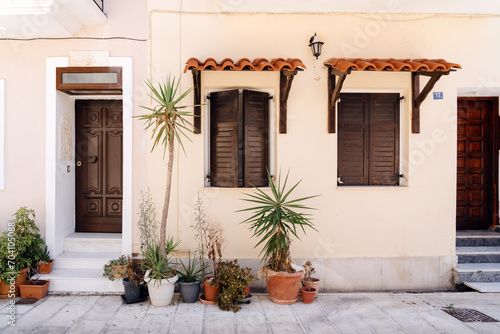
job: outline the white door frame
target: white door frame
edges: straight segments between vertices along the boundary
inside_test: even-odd
[[[57,161],[58,157],[57,150],[57,108],[56,67],[67,67],[69,61],[68,57],[47,57],[46,62],[46,165],[46,243],[52,256],[55,257],[62,253],[65,235],[58,233],[58,229],[63,223],[56,213],[58,204],[56,200],[57,172]],[[132,124],[133,97],[132,86],[132,57],[109,57],[109,66],[122,67],[122,84],[123,92],[121,97],[123,101],[123,193],[122,216],[122,254],[131,255],[132,249],[133,210],[132,189],[132,133],[133,129]]]

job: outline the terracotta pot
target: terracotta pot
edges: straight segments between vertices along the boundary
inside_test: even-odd
[[[16,279],[14,285],[15,283],[15,295],[18,296],[20,292],[19,288],[19,284],[20,284],[26,281],[26,278],[29,268],[26,268],[21,270],[19,275]],[[8,296],[10,289],[10,282],[7,282],[7,283],[2,280],[0,284],[0,294],[3,295]]]
[[[292,304],[296,302],[298,298],[298,294],[301,286],[301,279],[304,272],[302,271],[294,273],[275,272],[266,268],[266,281],[267,287],[271,301],[280,304],[286,304],[284,305]]]
[[[314,302],[316,291],[317,293],[317,289],[313,288],[306,287],[302,287],[301,289],[301,293],[302,297],[304,303],[308,304],[312,304]]]
[[[215,299],[216,294],[219,290],[220,288],[219,286],[215,287],[210,286],[211,279],[214,277],[209,276],[211,277],[206,277],[203,282],[204,292],[204,296],[206,301],[214,301]]]
[[[121,279],[126,277],[128,266],[127,264],[123,265],[120,265],[112,266],[113,270],[113,275],[115,279]]]
[[[20,284],[19,286],[22,298],[30,298],[41,299],[45,297],[48,293],[49,281],[44,280],[40,280],[36,281],[29,280]]]
[[[248,285],[247,285],[244,290],[245,296],[246,297],[248,297],[250,293],[250,289]]]
[[[319,289],[320,281],[320,279],[316,278],[311,278],[312,281],[307,281],[303,280],[302,282],[302,286],[305,287],[311,287],[316,289],[315,298],[317,297]]]
[[[39,262],[38,265],[39,273],[42,274],[48,274],[52,271],[53,261],[55,260],[50,260],[50,262],[48,263]]]

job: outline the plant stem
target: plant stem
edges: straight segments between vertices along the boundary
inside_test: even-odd
[[[167,168],[167,175],[165,195],[164,205],[162,215],[160,230],[160,254],[165,258],[167,257],[165,241],[166,241],[166,229],[168,213],[170,197],[172,180],[172,176],[174,155],[174,144],[173,139],[169,135],[168,140],[168,144],[169,158]]]

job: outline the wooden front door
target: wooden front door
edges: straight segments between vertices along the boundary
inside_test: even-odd
[[[457,131],[457,203],[456,224],[458,230],[471,229],[486,229],[493,225],[497,210],[495,191],[497,182],[497,159],[495,140],[495,133],[498,105],[494,99],[480,98],[458,98]]]
[[[75,104],[76,149],[75,153],[76,163],[76,232],[122,232],[122,198],[123,194],[122,179],[122,139],[123,135],[122,120],[122,100],[77,100]]]

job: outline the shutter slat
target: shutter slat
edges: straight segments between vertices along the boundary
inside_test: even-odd
[[[268,149],[269,143],[269,112],[268,108],[269,102],[269,94],[264,92],[259,92],[247,90],[243,90],[243,101],[244,133],[244,146],[245,152],[243,164],[244,186],[249,187],[254,186],[259,187],[268,186],[267,171],[268,167],[269,153]]]
[[[214,92],[210,94],[210,116],[211,130],[210,137],[211,141],[210,160],[211,186],[222,187],[238,187],[238,124],[237,120],[238,110],[238,90],[230,90],[228,91]]]

